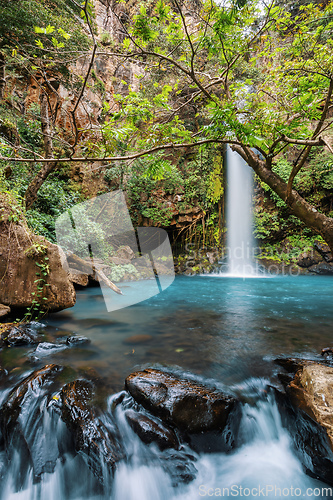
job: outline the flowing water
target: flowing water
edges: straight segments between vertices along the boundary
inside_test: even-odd
[[[228,274],[234,276],[250,276],[256,274],[254,258],[253,213],[253,171],[246,163],[239,154],[233,151],[228,146],[226,155],[227,165],[227,252]]]
[[[68,446],[68,431],[57,410],[57,398],[50,398],[43,388],[36,387],[25,396],[15,438],[7,449],[0,451],[0,499],[59,500],[101,499],[124,500],[192,500],[212,496],[235,496],[279,498],[310,497],[313,488],[317,498],[329,498],[320,490],[326,486],[306,476],[294,452],[292,438],[282,425],[274,395],[266,388],[270,385],[280,386],[276,375],[280,371],[273,361],[277,356],[294,356],[318,359],[321,348],[331,345],[333,317],[332,296],[333,278],[311,276],[246,279],[208,277],[178,277],[170,288],[142,303],[111,313],[107,312],[99,288],[89,289],[78,293],[77,305],[72,309],[49,316],[44,329],[45,340],[57,341],[70,333],[85,335],[91,340],[91,345],[68,348],[26,362],[27,351],[33,356],[33,349],[19,348],[3,349],[0,353],[0,363],[12,371],[13,382],[38,367],[50,362],[68,366],[76,370],[96,371],[107,379],[106,396],[105,426],[118,426],[126,457],[119,465],[112,480],[106,466],[103,472],[105,479],[104,489],[100,486],[80,454],[74,455]],[[114,410],[114,394],[123,389],[124,378],[136,369],[148,366],[157,366],[220,388],[239,397],[242,402],[242,420],[235,450],[228,452],[196,454],[186,446],[175,454],[169,450],[162,453],[153,445],[145,446],[128,426],[123,412],[133,404],[127,396]],[[197,470],[190,484],[183,484],[175,479],[182,466],[188,463]],[[139,287],[140,283],[122,283],[124,294],[131,287]],[[40,474],[39,466],[44,462],[50,464],[49,469]],[[4,400],[10,389],[0,392],[0,399]]]

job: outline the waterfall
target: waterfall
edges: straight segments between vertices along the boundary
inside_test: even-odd
[[[252,170],[241,157],[239,154],[233,151],[228,146],[227,151],[227,246],[228,268],[228,275],[245,277],[248,276],[256,276],[256,272],[253,254],[254,245],[252,204],[253,182]]]

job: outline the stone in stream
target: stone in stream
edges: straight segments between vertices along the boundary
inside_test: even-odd
[[[94,395],[94,386],[90,381],[84,380],[77,380],[64,386],[61,391],[62,411],[62,418],[74,436],[75,449],[82,453],[88,465],[99,480],[103,483],[103,462],[111,473],[119,461],[125,457],[118,439],[116,431],[111,432],[97,415],[97,412],[92,403]]]
[[[168,448],[179,449],[179,442],[174,431],[161,423],[154,420],[145,415],[132,410],[126,410],[125,415],[128,422],[131,427],[144,443],[147,444],[156,443],[162,451]]]
[[[35,350],[32,354],[32,357],[34,357],[38,359],[48,355],[51,355],[61,351],[67,348],[67,345],[63,344],[58,344],[47,342],[41,342],[43,343],[39,343]]]
[[[86,337],[77,335],[77,336],[75,335],[67,337],[66,342],[67,345],[72,346],[88,344],[92,341]]]
[[[237,403],[236,399],[215,389],[211,389],[191,380],[179,378],[171,374],[154,369],[146,369],[127,376],[125,384],[127,389],[135,400],[152,413],[166,422],[187,433],[200,433],[208,431],[220,431],[225,428],[229,414],[235,408]]]
[[[277,397],[284,425],[289,429],[294,440],[295,446],[305,466],[307,474],[333,485],[333,367],[329,365],[301,359],[292,359],[285,362],[277,360],[279,364],[283,365],[293,376],[289,378],[282,378],[286,391],[286,396],[281,395]]]
[[[13,346],[25,345],[34,344],[38,343],[38,330],[42,325],[33,322],[31,323],[12,324],[4,325],[1,329],[1,342],[6,345]]]

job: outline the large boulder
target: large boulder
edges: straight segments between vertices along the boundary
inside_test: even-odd
[[[229,415],[236,405],[236,400],[216,389],[211,389],[191,380],[179,378],[171,374],[154,369],[147,369],[142,371],[136,372],[127,377],[125,384],[127,389],[135,400],[152,413],[168,423],[183,431],[190,433],[198,433],[224,429]]]
[[[332,485],[333,479],[333,367],[328,364],[321,364],[307,360],[292,359],[287,361],[277,360],[291,375],[282,378],[286,391],[286,395],[276,394],[282,416],[282,421],[293,437],[296,450],[304,464],[307,473]]]
[[[331,443],[332,450],[333,448],[333,367],[315,363],[311,364],[302,364],[300,368],[296,373],[294,378],[287,387],[287,391],[292,403],[307,413],[312,418],[325,428]]]
[[[27,308],[32,306],[34,298],[48,312],[56,311],[71,307],[75,304],[76,297],[74,287],[62,265],[58,246],[50,243],[44,238],[33,234],[28,227],[21,209],[8,195],[0,194],[0,278],[1,282],[0,291],[0,303],[13,308]],[[42,297],[38,298],[38,284],[44,284],[43,288]],[[43,275],[43,268],[46,269],[46,276]]]

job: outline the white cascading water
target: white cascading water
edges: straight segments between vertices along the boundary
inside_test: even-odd
[[[40,480],[34,479],[24,447],[13,452],[10,461],[1,471],[0,482],[0,500],[198,500],[203,497],[220,496],[231,497],[235,496],[258,497],[258,488],[262,489],[266,498],[278,498],[291,499],[296,496],[291,492],[298,488],[296,495],[306,499],[311,497],[308,488],[318,488],[326,486],[306,476],[299,461],[294,454],[292,438],[283,427],[277,406],[272,394],[267,394],[267,381],[262,379],[251,379],[237,388],[252,402],[242,405],[242,416],[239,434],[237,438],[238,446],[232,453],[195,454],[185,444],[178,450],[165,450],[162,454],[155,445],[145,446],[127,423],[125,415],[126,409],[134,405],[128,396],[113,410],[114,403],[120,395],[115,395],[109,398],[109,409],[105,417],[115,418],[126,454],[126,459],[119,463],[113,479],[107,469],[103,475],[105,479],[104,491],[98,491],[96,481],[80,455],[65,454],[62,459],[57,460],[54,472],[40,474]],[[44,397],[40,400],[37,396],[36,401],[31,401],[33,410],[38,405],[41,410],[39,422],[42,431],[51,448],[58,442],[57,447],[66,440],[66,426],[52,410]],[[197,471],[193,480],[188,484],[175,485],[173,480],[179,472],[179,468],[185,463],[188,456]],[[21,418],[21,427],[26,437],[30,437],[33,430],[28,413]],[[35,462],[38,466],[39,455],[36,449]],[[326,498],[318,494],[315,498]]]
[[[253,228],[253,212],[252,207],[253,177],[252,170],[246,163],[239,154],[233,151],[228,146],[226,155],[227,157],[227,247],[228,269],[228,275],[237,277],[256,276],[256,272],[253,254],[254,245]]]

